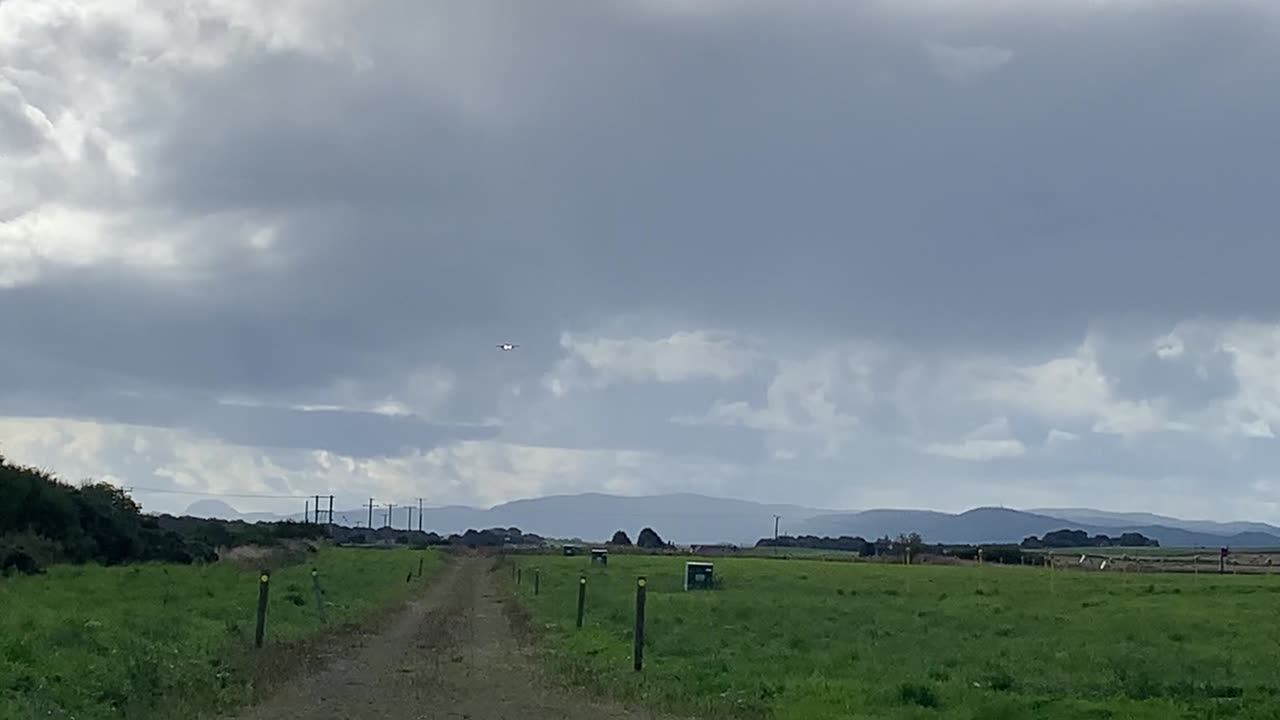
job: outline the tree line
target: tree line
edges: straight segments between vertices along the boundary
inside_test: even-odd
[[[1084,530],[1070,530],[1064,529],[1045,534],[1041,539],[1031,535],[1022,541],[1021,547],[1028,549],[1074,548],[1093,547],[1159,547],[1158,541],[1135,532],[1123,533],[1117,537],[1110,537],[1104,534],[1099,534],[1091,537]]]
[[[759,548],[797,548],[852,552],[864,557],[932,554],[976,561],[980,552],[985,561],[1000,563],[1021,563],[1023,558],[1023,551],[1060,548],[1101,547],[1159,547],[1158,541],[1138,533],[1124,533],[1115,538],[1102,534],[1090,537],[1085,531],[1064,529],[1047,533],[1042,537],[1029,536],[1019,544],[929,544],[917,533],[901,534],[896,538],[882,537],[874,541],[869,541],[857,536],[821,537],[810,535],[759,539],[755,546]]]
[[[143,513],[140,506],[121,488],[104,482],[67,483],[40,469],[13,464],[0,455],[0,568],[6,576],[14,572],[36,573],[53,564],[94,562],[106,565],[153,561],[184,563],[217,561],[219,550],[246,545],[273,546],[287,540],[329,538],[336,542],[356,544],[387,543],[425,547],[441,545],[474,548],[545,545],[544,537],[515,528],[470,529],[443,537],[437,533],[383,528],[370,530],[292,521],[251,522]],[[655,549],[669,547],[653,529],[646,527],[639,533],[635,546]],[[612,545],[631,546],[631,539],[620,529],[610,541]]]
[[[185,563],[216,560],[216,548],[250,544],[271,545],[290,538],[316,538],[325,534],[322,526],[293,522],[257,523],[143,514],[139,505],[120,488],[104,482],[65,483],[44,470],[13,464],[0,455],[0,570],[7,574],[15,571],[33,573],[50,564],[95,562],[110,565],[141,561],[159,561]]]

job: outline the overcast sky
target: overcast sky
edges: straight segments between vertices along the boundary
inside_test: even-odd
[[[426,1],[262,0],[0,0],[0,454],[74,480],[93,476],[132,487],[148,509],[180,510],[200,495],[339,495],[338,500],[486,504],[549,493],[684,491],[831,507],[1089,506],[1218,519],[1280,520],[1280,89],[1280,2],[1160,0],[839,0]],[[233,497],[239,509],[295,510],[302,502]]]

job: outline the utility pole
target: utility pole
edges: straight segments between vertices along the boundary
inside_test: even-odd
[[[387,522],[386,527],[394,529],[394,518],[393,514],[394,508],[394,503],[389,503],[388,506]]]
[[[371,531],[373,528],[373,514],[374,498],[369,498],[368,523],[368,527]]]
[[[774,513],[773,517],[775,521],[774,538],[773,552],[776,556],[780,551],[778,544],[779,534],[779,527],[780,515]]]
[[[418,498],[418,531],[421,532],[423,531],[423,504],[422,506],[423,500],[422,498]]]
[[[316,524],[320,524],[320,516],[321,512],[320,503],[321,496],[316,494],[314,509],[315,513],[314,522]]]
[[[310,500],[305,501],[305,507],[304,511],[303,522],[305,523],[309,522],[311,513],[310,508]]]
[[[413,505],[407,505],[407,517],[406,530],[412,530]]]

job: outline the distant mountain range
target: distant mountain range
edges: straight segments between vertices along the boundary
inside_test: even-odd
[[[588,541],[604,541],[620,528],[634,539],[642,528],[652,526],[664,539],[682,543],[753,543],[761,537],[773,536],[774,514],[792,522],[832,511],[789,505],[767,505],[754,502],[686,494],[628,497],[589,493],[512,501],[488,509],[460,506],[423,508],[422,529],[444,534],[460,533],[470,528],[513,527],[547,537],[578,538]],[[188,507],[188,514],[229,519],[264,520],[301,519],[302,513],[286,516],[257,513],[251,517],[243,516],[225,502],[204,500]],[[349,526],[368,524],[368,508],[335,510],[334,521]],[[410,522],[408,508],[398,507],[392,510],[391,525],[403,528]],[[374,508],[374,525],[384,525],[386,508]],[[415,506],[411,525],[418,527],[418,512]]]
[[[195,502],[186,508],[186,514],[194,517],[209,518],[217,518],[231,520],[243,520],[248,522],[269,521],[275,521],[286,517],[268,512],[259,512],[241,513],[229,504],[220,500],[205,499]]]
[[[818,535],[858,535],[868,539],[886,536],[895,537],[902,532],[918,532],[929,542],[977,544],[1016,543],[1027,537],[1063,529],[1082,530],[1092,535],[1101,534],[1112,536],[1133,532],[1155,539],[1164,547],[1280,547],[1280,527],[1256,523],[1214,523],[1144,515],[1126,523],[1124,516],[1093,510],[1084,510],[1063,516],[1052,515],[1050,511],[1033,512],[1001,508],[978,508],[958,514],[911,510],[872,510],[855,513],[825,514],[809,518],[802,523],[799,533]],[[1251,529],[1238,529],[1236,525],[1247,525]]]
[[[1181,519],[1144,513],[1117,513],[1083,508],[1026,510],[979,508],[958,514],[917,510],[884,509],[839,512],[792,505],[774,505],[691,494],[626,497],[591,493],[553,496],[509,502],[487,509],[463,506],[424,508],[422,528],[442,534],[460,533],[469,528],[512,527],[545,536],[603,541],[621,528],[634,538],[643,527],[652,526],[665,539],[686,544],[728,543],[749,544],[773,534],[774,516],[781,516],[781,533],[792,535],[860,536],[866,539],[916,532],[932,543],[1017,543],[1026,537],[1064,529],[1115,536],[1131,531],[1156,539],[1164,547],[1280,547],[1280,527],[1254,522],[1218,522]],[[188,515],[257,521],[301,518],[301,514],[282,516],[265,513],[242,514],[221,500],[201,500],[188,508]],[[350,526],[368,524],[368,508],[334,511],[335,522]],[[390,522],[396,527],[407,527],[409,508],[394,508]],[[383,525],[386,509],[374,508],[374,525]],[[414,507],[412,527],[419,523]]]

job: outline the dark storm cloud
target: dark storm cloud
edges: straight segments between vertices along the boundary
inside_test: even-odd
[[[261,55],[187,86],[174,132],[155,156],[157,199],[189,210],[241,208],[300,213],[281,243],[297,260],[289,279],[260,299],[283,300],[372,336],[517,324],[536,333],[588,313],[669,307],[722,324],[808,328],[812,332],[876,330],[933,342],[994,337],[1008,343],[1059,336],[1108,311],[1139,309],[1170,317],[1193,311],[1229,314],[1275,304],[1268,267],[1269,192],[1277,166],[1270,128],[1280,123],[1280,97],[1267,91],[1266,71],[1280,55],[1273,28],[1239,5],[1180,10],[1145,8],[1125,16],[1104,12],[1063,30],[1048,13],[959,30],[901,22],[895,15],[803,5],[792,11],[728,14],[714,21],[649,18],[582,4],[450,15],[457,36],[503,40],[497,58],[480,67],[422,67],[403,28],[409,12],[433,22],[428,6],[400,6],[397,13],[363,19],[372,68]],[[923,44],[952,38],[1008,46],[1013,59],[986,76],[958,85],[934,70]],[[491,122],[474,119],[424,77],[446,73],[502,97]]]

